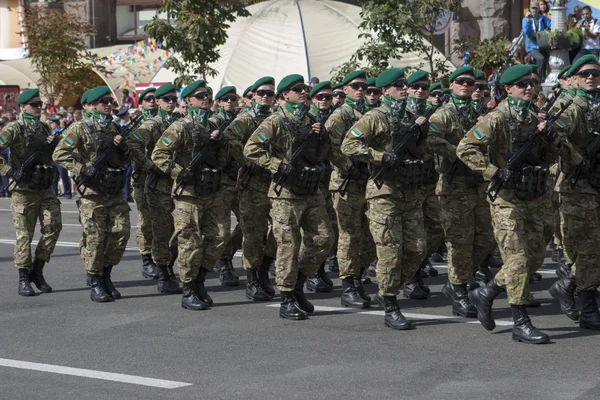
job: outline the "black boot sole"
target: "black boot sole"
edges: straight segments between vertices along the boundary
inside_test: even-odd
[[[196,311],[207,310],[210,308],[207,306],[189,306],[182,304],[181,303],[181,308],[188,310]]]
[[[488,324],[488,321],[482,321],[482,318],[480,318],[480,315],[483,314],[477,306],[476,302],[474,302],[470,294],[469,297],[469,302],[476,308],[477,312],[477,318],[481,325],[488,331],[492,331],[494,330],[496,326],[495,322],[492,316],[492,322],[491,320]],[[491,314],[491,309],[490,312]]]
[[[400,326],[393,326],[393,325],[389,323],[384,321],[384,324],[390,328],[396,330],[414,330],[415,328],[415,326],[411,324],[408,324]]]
[[[369,308],[370,306],[370,304],[366,302],[358,303],[354,303],[346,302],[343,300],[341,300],[341,305],[349,308],[364,309]]]
[[[98,303],[105,303],[114,302],[114,298],[110,297],[109,297],[105,299],[94,299],[91,295],[90,298],[93,302]]]
[[[295,316],[287,316],[284,314],[280,313],[279,315],[281,319],[294,320],[298,321],[301,320],[307,320],[308,318],[308,316],[304,314],[299,315]]]
[[[266,297],[255,297],[247,293],[245,293],[246,298],[254,302],[266,302],[271,301],[273,297],[272,296]]]
[[[154,275],[149,274],[142,272],[142,276],[147,279],[153,279],[158,280],[159,278],[158,274]]]
[[[454,310],[452,310],[452,315],[455,316],[459,317],[476,319],[477,317],[477,313],[460,313]]]
[[[547,338],[536,340],[530,340],[524,339],[513,334],[512,336],[512,340],[517,342],[521,342],[529,344],[545,344],[550,342],[550,340],[551,339]]]
[[[231,287],[235,287],[240,285],[239,281],[240,280],[236,281],[227,282],[220,280],[219,279],[221,286]]]
[[[180,288],[178,288],[178,290],[173,289],[169,289],[165,290],[166,289],[157,286],[157,290],[159,293],[163,293],[168,295],[173,294],[182,294],[183,292],[184,291]]]
[[[36,293],[34,291],[30,292],[20,292],[19,290],[18,294],[21,296],[26,297],[32,297],[36,296]]]

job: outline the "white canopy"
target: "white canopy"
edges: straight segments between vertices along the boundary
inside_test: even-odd
[[[360,15],[361,7],[330,0],[271,0],[248,6],[252,16],[234,21],[228,31],[229,40],[220,49],[221,59],[212,66],[219,73],[216,77],[208,79],[208,84],[215,90],[228,85],[235,85],[240,92],[263,76],[274,76],[277,82],[286,75],[297,73],[304,75],[307,80],[311,77],[317,77],[321,80],[329,79],[331,70],[347,61],[363,42],[358,36],[361,32],[359,25],[362,21]],[[417,66],[423,60],[414,53],[404,55],[402,59],[391,61],[391,65],[400,67]],[[178,76],[165,68],[161,68],[151,82],[171,82]],[[437,52],[437,57],[445,59],[442,53]],[[453,65],[447,60],[448,67],[454,69]]]

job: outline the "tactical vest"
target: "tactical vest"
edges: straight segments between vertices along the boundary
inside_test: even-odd
[[[192,131],[193,145],[192,160],[199,154],[204,152],[205,156],[205,162],[194,172],[193,183],[195,192],[199,195],[208,195],[216,193],[220,188],[220,182],[222,173],[222,169],[218,163],[217,149],[214,143],[210,138],[210,134],[209,130],[204,130],[200,124],[193,120],[186,120],[185,125],[187,130]]]
[[[503,188],[513,190],[518,199],[525,200],[531,200],[540,197],[545,194],[547,188],[546,184],[549,174],[549,166],[541,161],[541,145],[538,141],[538,145],[531,151],[530,155],[514,172],[510,181],[504,183]],[[510,143],[508,151],[501,156],[507,161],[524,146],[531,137],[538,134],[537,119],[530,113],[530,123],[522,123],[512,116],[507,107],[500,107],[496,109],[504,118],[507,130],[510,134],[509,141]],[[488,153],[490,158],[489,162],[502,169],[495,152],[490,150]]]
[[[52,151],[50,146],[46,146],[47,137],[51,134],[47,127],[40,123],[39,128],[35,130],[29,127],[19,120],[18,122],[21,133],[21,136],[25,138],[25,150],[22,156],[18,157],[18,166],[14,159],[14,155],[11,155],[11,165],[14,170],[20,168],[23,164],[28,159],[41,148],[45,148],[38,160],[36,165],[31,166],[27,171],[23,171],[23,176],[22,181],[26,183],[31,190],[44,190],[50,188],[52,184],[56,168],[52,160]]]

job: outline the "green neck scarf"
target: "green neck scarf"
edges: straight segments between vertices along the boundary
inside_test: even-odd
[[[99,113],[95,108],[92,112],[92,116],[93,120],[99,124],[102,129],[105,129],[109,127],[113,120],[111,115],[109,114],[103,114]]]
[[[300,119],[304,117],[304,116],[308,110],[308,108],[305,104],[301,103],[297,103],[289,101],[285,101],[285,109],[290,113],[295,116],[295,117]]]
[[[383,96],[383,104],[388,107],[395,116],[402,118],[404,117],[407,104],[406,100],[399,100],[395,99],[390,96]]]
[[[600,104],[600,93],[596,90],[588,91],[580,87],[578,87],[576,91],[576,95],[585,101],[591,108],[595,110],[599,108]]]
[[[161,117],[161,119],[167,123],[169,126],[176,118],[176,114],[173,112],[168,112],[163,110],[159,108],[157,112],[157,115]]]
[[[188,109],[188,113],[191,117],[202,125],[206,127],[207,125],[210,114],[208,110],[198,108],[193,106],[189,106]]]
[[[511,96],[508,96],[507,99],[509,106],[510,109],[517,112],[517,114],[521,117],[527,117],[530,109],[531,107],[531,103],[523,100],[517,99]]]
[[[325,110],[321,110],[314,104],[311,105],[311,110],[314,115],[317,116],[321,116],[325,115],[329,113],[329,109]]]
[[[228,120],[231,120],[232,118],[232,114],[224,110],[224,108],[220,108],[219,110],[219,114],[223,117]]]
[[[577,90],[572,88],[570,88],[566,90],[566,93],[572,96],[573,97],[575,97],[577,94]]]
[[[411,113],[420,116],[422,116],[425,112],[427,106],[426,103],[426,99],[420,99],[413,97],[408,96],[407,100],[407,104],[406,106]]]
[[[464,110],[469,106],[471,102],[471,98],[470,97],[464,98],[460,97],[453,93],[452,92],[451,99],[452,101],[458,110]]]
[[[252,110],[256,113],[255,114],[259,116],[266,117],[270,115],[272,111],[271,106],[261,106],[254,102],[252,102],[252,106],[251,107],[247,107],[248,111]]]
[[[347,96],[346,98],[345,96],[344,104],[350,105],[350,106],[358,111],[363,115],[366,111],[366,103],[363,98],[363,100],[356,100],[358,101],[353,100]]]
[[[88,111],[86,111],[85,113],[84,111],[83,117],[84,115],[84,119],[92,119],[93,115],[93,113]]]
[[[145,121],[152,118],[157,115],[157,110],[156,108],[154,109],[143,109],[142,112],[143,120]]]
[[[39,129],[40,123],[40,116],[36,116],[23,111],[22,115],[23,117],[24,123],[29,127],[36,131]]]

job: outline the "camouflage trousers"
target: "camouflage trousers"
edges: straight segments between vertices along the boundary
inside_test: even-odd
[[[32,266],[31,246],[37,222],[39,220],[42,234],[35,251],[35,257],[48,263],[62,229],[62,217],[59,201],[50,189],[38,192],[21,191],[17,190],[12,192],[11,214],[16,233],[16,243],[14,249],[15,268],[28,268]]]
[[[560,193],[559,197],[561,226],[565,254],[572,263],[572,271],[576,278],[577,290],[591,290],[600,287],[600,195],[584,193]]]
[[[424,196],[421,190],[415,189],[413,190],[402,190],[399,194],[389,195],[368,199],[368,216],[371,233],[375,242],[378,261],[377,266],[377,277],[380,293],[385,296],[396,296],[404,277],[413,277],[418,270],[427,250],[427,239],[424,226],[423,206]]]
[[[242,243],[242,263],[245,269],[250,270],[254,270],[261,266],[264,256],[275,258],[276,254],[276,244],[272,230],[269,229],[271,202],[266,193],[256,190],[242,190],[240,193],[239,210],[240,222],[243,240]]]
[[[334,204],[333,195],[328,189],[326,184],[325,188],[320,188],[321,192],[325,199],[325,204],[327,212],[328,217],[332,228],[334,241],[329,253],[330,255],[334,255],[337,253],[338,245],[339,234],[337,220],[337,216]]]
[[[229,235],[226,241],[223,257],[227,257],[232,258],[238,250],[242,248],[242,230],[240,224],[240,207],[239,209],[240,200],[239,191],[234,187],[228,186],[223,189],[223,196],[224,206],[234,213],[237,220],[237,224],[233,230]]]
[[[200,197],[184,196],[174,199],[174,208],[173,215],[175,230],[174,236],[178,244],[178,268],[181,282],[188,283],[196,279],[201,268],[205,268],[211,271],[216,263],[221,257],[223,253],[227,236],[230,231],[230,211],[223,205],[223,190],[213,195]]]
[[[133,199],[136,205],[138,212],[138,216],[136,232],[136,240],[138,248],[141,254],[146,255],[150,255],[152,252],[153,230],[152,232],[151,213],[149,203],[146,195],[144,192],[144,185],[134,185],[133,192]]]
[[[499,193],[504,196],[499,196],[490,206],[491,210],[494,233],[504,264],[495,278],[500,286],[506,288],[509,305],[524,305],[529,304],[530,300],[529,274],[540,268],[544,260],[546,244],[544,240],[544,199],[540,198],[526,201],[517,199],[510,191],[504,190]]]
[[[486,189],[485,184],[480,184],[470,193],[464,193],[448,195],[439,195],[442,225],[445,233],[445,239],[448,252],[448,280],[453,285],[460,285],[472,280],[476,269],[489,253],[494,251],[496,244],[493,233],[490,208],[486,198]]]
[[[113,196],[91,195],[80,198],[77,202],[79,210],[79,219],[83,229],[83,233],[80,245],[80,253],[83,260],[85,269],[92,275],[101,275],[105,267],[117,265],[121,260],[130,236],[130,209],[122,193]]]
[[[340,279],[353,276],[360,276],[362,269],[377,257],[373,238],[369,230],[369,223],[366,215],[367,209],[367,204],[364,191],[358,188],[354,189],[351,186],[344,196],[338,192],[333,192],[333,202],[337,217],[337,223],[339,234],[338,240],[337,255],[339,266],[339,275]]]
[[[277,243],[276,270],[276,286],[281,291],[290,291],[294,289],[299,271],[309,277],[315,274],[328,255],[334,240],[332,229],[324,202],[324,197],[320,193],[315,195],[309,195],[293,199],[283,199],[275,198],[271,199],[272,208],[270,214],[272,219],[274,236]],[[300,255],[301,245],[303,249]]]
[[[444,231],[441,220],[441,207],[438,196],[435,193],[436,184],[427,185],[425,191],[425,199],[423,204],[424,224],[427,236],[427,252],[426,256],[429,256],[437,251],[440,246],[444,241]]]
[[[173,219],[174,201],[170,194],[159,192],[151,192],[147,191],[146,196],[150,211],[150,222],[152,230],[152,255],[154,262],[158,265],[170,265],[177,257],[178,251],[176,241],[172,240],[174,232],[174,223]]]

